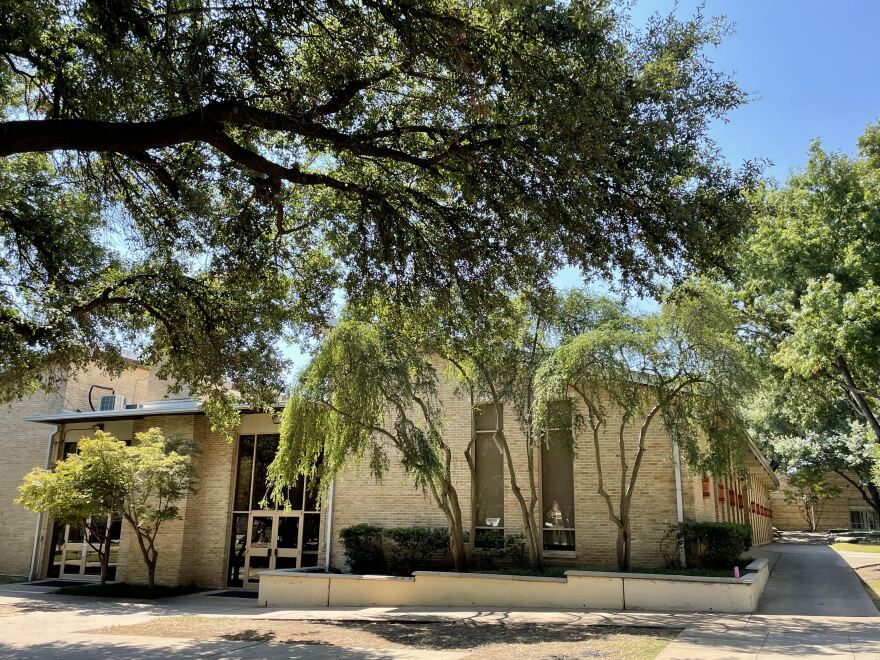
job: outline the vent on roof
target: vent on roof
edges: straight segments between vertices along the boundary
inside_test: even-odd
[[[100,398],[100,402],[99,411],[109,411],[126,409],[126,398],[121,395],[105,395]]]

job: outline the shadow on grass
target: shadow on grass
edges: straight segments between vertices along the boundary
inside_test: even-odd
[[[493,644],[518,645],[601,641],[616,635],[657,638],[672,640],[680,633],[681,629],[639,627],[562,625],[556,624],[506,623],[490,624],[467,621],[411,623],[347,621],[343,622],[322,621],[322,625],[335,626],[347,629],[355,628],[395,644],[414,648],[439,650],[450,649],[471,649]]]

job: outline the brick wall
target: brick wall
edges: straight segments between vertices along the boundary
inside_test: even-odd
[[[119,377],[112,378],[98,369],[92,368],[74,374],[57,391],[49,393],[39,392],[13,404],[0,407],[0,417],[4,430],[0,443],[3,460],[0,476],[0,529],[4,530],[0,538],[0,581],[25,578],[30,570],[37,517],[14,502],[18,495],[18,487],[25,474],[35,467],[45,467],[48,456],[48,438],[54,426],[24,421],[25,417],[67,409],[89,410],[88,391],[91,385],[106,385],[114,388],[116,392],[129,397],[129,401],[140,400],[141,394],[145,392],[147,370],[138,367],[122,373]],[[109,391],[95,390],[93,400],[97,407],[100,395]],[[53,452],[59,450],[57,437]]]
[[[23,417],[58,410],[61,405],[62,395],[57,393],[49,394],[37,393],[22,401],[0,408],[4,430],[0,440],[0,451],[3,457],[0,479],[0,536],[0,581],[26,578],[30,569],[37,517],[14,502],[18,495],[18,488],[23,478],[34,466],[46,466],[49,434],[55,429],[51,426],[23,421]]]
[[[828,500],[817,510],[818,516],[818,530],[823,531],[830,529],[850,529],[850,507],[859,508],[865,508],[866,504],[857,489],[837,474],[830,473],[825,476],[827,481],[841,489],[838,495]],[[785,501],[784,491],[787,487],[787,481],[785,476],[780,476],[780,488],[770,493],[771,506],[774,512],[774,523],[778,529],[789,531],[803,531],[809,529],[808,523],[800,509],[794,502],[789,503]]]
[[[390,467],[380,482],[372,478],[363,464],[349,466],[336,480],[331,565],[342,568],[344,560],[339,534],[339,529],[362,522],[386,526],[408,525],[445,526],[446,520],[434,502],[414,487],[412,477],[404,474],[391,449]],[[661,541],[671,525],[677,522],[671,440],[659,420],[655,420],[646,438],[646,450],[631,507],[632,535],[632,561],[634,565],[651,566],[662,563]],[[616,526],[609,518],[606,503],[597,493],[596,459],[591,436],[580,436],[574,463],[576,536],[576,556],[553,559],[592,567],[612,567],[616,565]],[[455,394],[453,384],[443,382],[440,393],[444,403],[444,438],[453,451],[453,479],[461,501],[464,529],[470,526],[470,476],[464,453],[471,436],[471,416],[469,400]],[[617,432],[620,416],[612,413],[601,435],[600,447],[605,485],[617,512],[620,489],[620,456]],[[517,423],[511,406],[504,406],[504,430],[511,448],[516,476],[525,498],[530,499],[525,437]],[[713,509],[695,494],[700,485],[699,478],[689,473],[685,464],[683,478],[685,497],[690,503],[688,518],[715,519]],[[523,533],[524,525],[520,507],[509,486],[508,468],[505,463],[504,527],[506,533]],[[626,429],[626,459],[631,467],[637,451],[638,427],[631,426]],[[540,451],[536,451],[536,489],[540,501],[541,485]],[[536,510],[539,526],[548,506],[539,501]]]

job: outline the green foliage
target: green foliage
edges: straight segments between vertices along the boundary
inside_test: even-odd
[[[340,321],[325,337],[310,363],[302,373],[287,402],[281,420],[279,450],[268,471],[272,499],[283,502],[287,489],[295,484],[300,475],[306,475],[322,492],[346,463],[368,459],[370,473],[379,480],[387,469],[389,448],[393,448],[405,472],[413,478],[417,487],[430,495],[446,517],[451,533],[453,555],[458,568],[464,571],[466,559],[462,534],[462,513],[451,475],[452,452],[442,437],[442,410],[437,394],[437,374],[417,338],[398,327],[375,318],[370,321],[359,320],[356,314],[365,312],[352,307],[350,316]]]
[[[101,431],[97,431],[93,437],[79,440],[77,452],[58,462],[52,470],[36,468],[26,475],[19,489],[19,497],[16,501],[32,512],[44,512],[58,522],[78,527],[84,526],[90,517],[103,522],[108,517],[121,512],[126,494],[126,487],[121,468],[126,456],[126,444]]]
[[[688,566],[711,568],[730,568],[737,564],[742,554],[751,547],[751,526],[735,523],[705,522],[686,522],[679,525],[679,537],[684,542]]]
[[[633,424],[644,415],[660,415],[665,429],[674,434],[694,469],[720,473],[730,467],[736,467],[744,449],[744,424],[740,417],[741,402],[754,388],[752,360],[738,337],[739,315],[726,289],[701,279],[673,289],[665,296],[659,314],[634,316],[613,300],[591,299],[580,293],[567,296],[568,319],[579,315],[579,321],[565,323],[575,334],[563,334],[558,348],[541,365],[536,374],[535,426],[543,426],[556,401],[584,398],[587,408],[587,418],[576,418],[577,429],[582,432],[605,424],[611,411],[620,412]]]
[[[192,445],[172,439],[167,439],[159,428],[151,428],[146,431],[135,434],[135,442],[126,449],[126,459],[119,467],[125,485],[124,516],[132,525],[135,532],[152,548],[161,523],[178,517],[180,500],[196,490],[196,470],[191,461]]]
[[[387,326],[345,319],[331,330],[300,377],[288,400],[281,419],[279,451],[269,470],[273,496],[280,502],[285,488],[293,486],[299,474],[306,474],[324,489],[347,462],[367,458],[372,475],[380,479],[387,466],[388,440],[400,453],[403,466],[421,488],[429,489],[442,468],[440,414],[436,391],[436,373],[414,342]],[[422,419],[412,412],[417,406]]]
[[[604,499],[610,520],[618,527],[617,553],[619,569],[629,569],[631,548],[630,508],[645,454],[648,429],[657,418],[681,446],[690,465],[698,471],[720,473],[729,468],[742,469],[747,439],[739,405],[754,385],[749,355],[738,336],[739,313],[725,288],[706,280],[692,280],[672,290],[664,297],[659,314],[635,315],[613,301],[593,300],[579,292],[563,304],[567,328],[577,334],[562,334],[558,347],[539,365],[535,377],[534,428],[543,428],[557,402],[575,399],[586,408],[586,414],[575,416],[575,446],[579,435],[587,435],[596,462],[598,494]],[[604,481],[602,436],[612,422],[620,447],[616,453],[621,475],[617,505]],[[578,446],[565,447],[574,453]]]
[[[380,574],[386,572],[386,565],[382,545],[382,527],[366,524],[358,524],[340,530],[340,536],[346,561],[354,574]]]
[[[149,586],[153,587],[158,552],[155,543],[161,524],[179,517],[179,500],[196,489],[196,472],[189,455],[193,450],[191,442],[166,438],[158,428],[135,434],[134,442],[130,447],[103,431],[97,430],[93,437],[81,439],[77,444],[78,451],[57,463],[51,471],[36,468],[26,476],[21,486],[18,502],[33,511],[43,511],[59,522],[80,526],[86,525],[89,516],[95,520],[89,527],[98,529],[100,538],[107,536],[99,531],[108,516],[120,515],[129,523],[141,550],[148,569]]]
[[[763,439],[768,444],[771,455],[788,474],[789,486],[785,491],[786,500],[797,504],[810,528],[815,528],[824,502],[838,495],[841,490],[827,482],[828,473],[834,473],[854,486],[867,504],[880,514],[880,493],[877,486],[880,481],[880,447],[867,424],[861,421],[851,421],[847,427],[842,424],[845,418],[835,420],[838,424],[815,430],[807,430],[797,434],[766,434]]]
[[[521,3],[445,0],[307,4],[256,2],[210,6],[24,0],[5,3],[0,36],[0,265],[0,401],[50,384],[58,370],[92,361],[112,371],[122,368],[125,348],[204,399],[214,425],[228,430],[237,420],[227,383],[251,406],[266,407],[283,387],[284,362],[278,339],[313,335],[328,324],[335,290],[356,301],[377,294],[414,305],[427,290],[443,298],[456,289],[481,312],[499,289],[517,290],[568,262],[589,273],[620,274],[626,282],[649,287],[657,275],[677,276],[688,269],[721,265],[745,218],[740,190],[754,177],[751,165],[736,173],[720,160],[707,134],[710,124],[744,101],[744,93],[705,56],[705,48],[718,42],[725,28],[698,15],[690,22],[658,17],[641,33],[631,28],[624,12],[611,2]]]
[[[410,575],[412,571],[426,568],[430,560],[439,554],[448,555],[450,546],[449,530],[444,528],[408,527],[398,527],[382,530],[384,537],[392,543],[389,549],[391,572],[398,575]]]
[[[880,125],[870,125],[860,139],[857,157],[825,152],[817,142],[812,145],[806,165],[781,187],[767,185],[752,196],[756,227],[746,244],[741,263],[742,295],[751,314],[754,333],[750,334],[755,348],[774,368],[768,375],[768,388],[784,394],[772,398],[782,416],[809,431],[821,431],[830,406],[840,403],[869,424],[876,441],[880,441],[880,429],[875,414],[880,388],[880,211]]]
[[[508,568],[521,569],[529,565],[528,548],[523,534],[504,534],[499,530],[482,530],[489,533],[482,534],[473,550],[473,558],[475,566],[478,570],[486,570],[493,571],[497,569],[499,565],[504,567],[506,573]],[[530,570],[540,571],[543,569],[530,566]]]
[[[431,567],[431,563],[448,556],[450,547],[450,536],[447,528],[407,527],[383,528],[368,524],[358,524],[340,530],[340,534],[347,563],[354,574],[381,574],[410,575],[413,571]]]

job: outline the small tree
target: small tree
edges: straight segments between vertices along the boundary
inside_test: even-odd
[[[109,559],[110,539],[107,518],[118,515],[129,522],[135,534],[148,571],[148,583],[151,588],[155,586],[155,572],[158,555],[155,542],[162,522],[177,518],[179,500],[195,489],[195,471],[185,450],[186,442],[166,439],[159,428],[153,428],[135,435],[135,444],[129,446],[99,429],[94,436],[78,441],[78,452],[58,462],[52,470],[35,469],[24,478],[18,501],[30,510],[46,512],[58,522],[84,527],[89,545],[98,552],[101,563],[101,583],[105,583]],[[97,545],[91,542],[93,536],[97,541]]]
[[[135,434],[135,444],[125,448],[125,459],[120,466],[121,478],[124,484],[124,496],[120,513],[133,529],[147,569],[149,587],[154,587],[158,552],[155,543],[162,523],[177,518],[179,513],[178,501],[196,490],[196,472],[188,454],[191,448],[184,441],[167,439],[158,428],[151,428],[147,431]]]
[[[808,526],[809,531],[816,532],[826,502],[839,494],[842,489],[827,482],[822,471],[814,468],[804,467],[791,474],[788,478],[788,485],[782,492],[787,503],[795,505]]]
[[[122,476],[122,468],[126,458],[126,445],[103,431],[97,431],[94,436],[78,441],[78,452],[58,461],[52,470],[36,468],[26,475],[19,489],[20,496],[16,501],[32,511],[46,513],[57,522],[84,529],[86,542],[98,555],[100,563],[100,578],[102,586],[106,583],[111,545],[108,520],[121,512],[125,496],[125,485]]]

